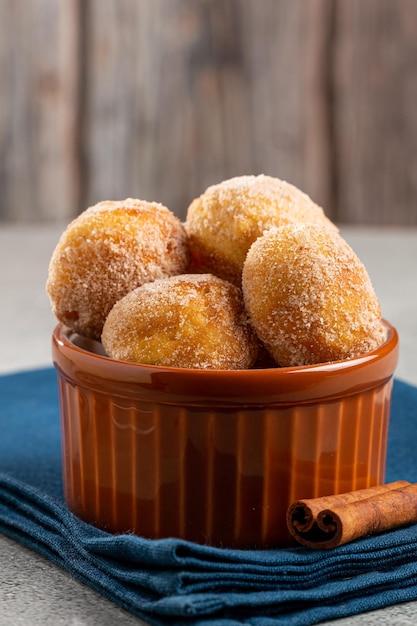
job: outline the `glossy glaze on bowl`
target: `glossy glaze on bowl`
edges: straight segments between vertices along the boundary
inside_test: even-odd
[[[69,508],[83,519],[111,532],[131,532],[151,538],[173,536],[211,545],[242,547],[267,547],[288,545],[290,541],[285,522],[286,507],[295,499],[326,495],[375,485],[384,481],[392,376],[397,362],[398,338],[395,330],[387,322],[387,341],[376,351],[353,360],[306,367],[239,371],[183,370],[113,361],[102,354],[99,343],[84,340],[59,324],[53,333],[53,355],[58,374],[61,409],[64,489]]]

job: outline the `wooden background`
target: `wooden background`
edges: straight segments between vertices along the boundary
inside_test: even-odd
[[[323,206],[330,217],[340,223],[417,224],[417,0],[0,0],[0,221],[66,221],[97,200],[133,196],[162,202],[183,218],[189,202],[211,184],[234,175],[261,172],[283,178],[301,187]]]

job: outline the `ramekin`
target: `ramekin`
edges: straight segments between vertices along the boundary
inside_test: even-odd
[[[398,336],[394,327],[385,320],[386,340],[378,349],[353,359],[303,367],[260,369],[233,371],[180,369],[116,361],[104,356],[100,343],[85,339],[59,324],[53,332],[53,358],[58,376],[61,419],[64,493],[69,508],[82,519],[112,533],[129,532],[149,538],[175,537],[210,545],[244,548],[280,547],[292,544],[285,522],[287,508],[294,500],[338,493],[384,483],[392,382],[398,356]]]

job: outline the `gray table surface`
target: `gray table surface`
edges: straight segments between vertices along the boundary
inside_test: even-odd
[[[0,226],[0,374],[51,365],[50,348],[51,331],[55,324],[44,289],[49,259],[64,226],[60,224],[52,226]],[[82,626],[138,626],[146,623],[125,612],[45,559],[0,534],[0,626],[55,626],[59,625]],[[417,385],[417,229],[342,228],[341,232],[361,258],[368,270],[381,303],[383,316],[396,326],[400,337],[400,358],[396,377]],[[345,625],[382,624],[397,626],[417,623],[417,602],[410,602],[352,617],[325,623]]]

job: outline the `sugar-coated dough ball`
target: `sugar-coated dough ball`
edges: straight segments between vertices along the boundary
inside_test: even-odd
[[[243,268],[242,285],[245,303],[253,325],[258,335],[280,366],[298,366],[351,358],[377,348],[384,340],[384,331],[381,321],[380,305],[364,266],[344,239],[336,232],[322,226],[314,225],[289,224],[266,233],[255,241],[249,251]]]
[[[251,175],[232,178],[210,187],[189,205],[185,224],[189,237],[193,271],[209,271],[240,286],[242,268],[249,247],[257,238],[272,227],[294,222],[309,222],[326,224],[336,231],[336,226],[326,217],[321,207],[314,203],[307,195],[291,184],[276,178],[263,175],[255,176]]]
[[[50,263],[46,288],[55,316],[68,327],[85,336],[99,339],[105,319],[114,304],[128,292],[146,282],[183,272],[188,264],[188,239],[184,228],[179,219],[163,205],[134,199],[123,201],[109,201],[101,202],[80,214],[64,231],[53,253]]]
[[[248,369],[255,363],[258,349],[258,341],[248,323],[241,290],[235,286],[211,274],[183,275],[144,284],[128,294],[113,307],[104,325],[102,336],[102,343],[107,354],[114,359],[150,364],[184,368],[215,369]]]

